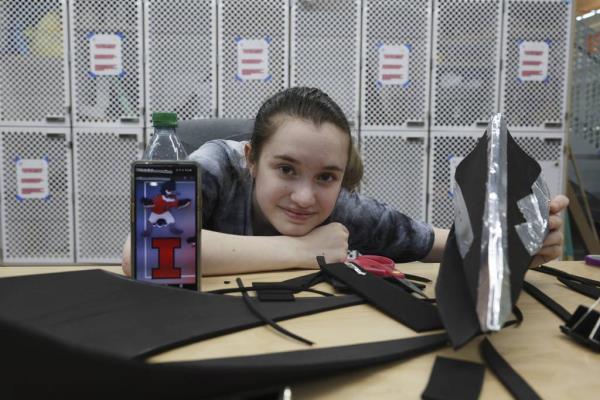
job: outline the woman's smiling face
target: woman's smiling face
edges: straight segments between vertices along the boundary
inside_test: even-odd
[[[254,218],[270,224],[281,234],[291,236],[303,236],[325,221],[332,212],[340,192],[345,169],[348,161],[349,137],[344,131],[329,122],[325,122],[318,126],[312,122],[287,116],[279,116],[277,129],[264,144],[256,164],[250,161],[250,144],[246,148],[246,158],[255,181],[253,199]]]

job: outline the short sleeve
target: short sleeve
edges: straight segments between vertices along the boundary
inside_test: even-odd
[[[342,189],[330,221],[342,223],[349,231],[349,248],[357,250],[363,254],[375,254],[391,258],[396,262],[408,262],[422,259],[427,255],[433,246],[434,236],[433,227],[427,223],[415,220],[386,204],[369,197]]]

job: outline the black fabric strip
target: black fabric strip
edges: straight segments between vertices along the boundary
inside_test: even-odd
[[[406,279],[408,279],[420,282],[426,283],[430,283],[432,282],[430,279],[416,275],[412,274],[404,273]]]
[[[598,281],[580,276],[571,274],[561,270],[551,267],[544,265],[530,269],[543,273],[559,277],[561,277],[576,281],[585,284],[600,287],[600,281]]]
[[[516,319],[505,322],[502,328],[507,328],[505,327],[513,326],[517,327],[521,324],[524,319],[524,317],[520,309],[515,305],[514,307],[513,305],[513,314],[515,318]]]
[[[125,277],[100,270],[89,270],[6,278],[0,278],[0,319],[21,324],[42,334],[91,350],[104,352],[127,358],[149,356],[181,345],[263,325],[262,321],[250,313],[241,297],[199,293],[138,282]],[[342,296],[299,298],[292,302],[270,302],[261,304],[261,311],[271,319],[277,321],[364,303],[362,298],[354,295]]]
[[[489,340],[486,337],[480,344],[480,352],[484,360],[488,366],[505,387],[509,390],[515,399],[520,400],[529,400],[542,399],[531,387],[506,361],[497,351],[493,346]]]
[[[232,396],[255,391],[281,387],[288,384],[342,373],[402,359],[413,357],[439,349],[447,345],[447,335],[441,334],[363,344],[260,355],[175,363],[151,364],[112,356],[102,352],[89,351],[70,341],[56,340],[0,318],[0,352],[2,359],[0,366],[0,386],[4,398],[105,399],[109,398],[178,399],[213,398],[217,396]]]
[[[267,287],[258,287],[253,285],[252,287],[242,289],[238,288],[230,288],[218,289],[210,291],[204,292],[205,293],[220,294],[239,293],[243,291],[253,291],[257,292],[261,291],[278,290],[289,290],[296,293],[303,291],[314,293],[326,297],[330,297],[334,296],[334,294],[322,291],[315,289],[307,288],[299,290],[294,286],[281,285],[280,284]]]
[[[426,388],[422,395],[422,399],[431,400],[474,400],[478,399],[482,388],[485,368],[483,364],[437,356]]]
[[[524,291],[534,298],[561,319],[566,322],[571,318],[571,314],[563,307],[532,284],[524,280],[523,285]]]
[[[418,332],[443,328],[436,306],[418,299],[409,294],[405,290],[378,277],[364,272],[356,265],[354,269],[342,263],[320,265],[325,274],[342,282],[348,286],[356,293],[365,298],[365,300],[390,317]]]
[[[245,290],[241,292],[245,303],[252,312],[252,313],[274,329],[283,334],[299,341],[308,345],[313,345],[314,343],[285,329],[266,316],[255,306]],[[236,278],[236,282],[240,289],[245,289],[245,288],[240,278]]]
[[[579,293],[591,298],[595,300],[600,297],[600,288],[581,283],[573,280],[567,279],[560,277],[556,277],[559,281],[571,289]]]

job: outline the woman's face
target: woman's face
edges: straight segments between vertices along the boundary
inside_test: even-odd
[[[272,225],[281,234],[291,236],[303,236],[322,223],[332,212],[339,194],[348,158],[349,136],[333,124],[326,122],[317,127],[312,122],[290,117],[281,117],[282,119],[276,131],[264,144],[257,163],[248,162],[255,181],[253,202],[256,215]],[[249,161],[250,144],[246,146],[246,156]]]

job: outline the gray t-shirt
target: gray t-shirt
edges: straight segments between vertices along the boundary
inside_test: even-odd
[[[430,224],[413,220],[390,206],[372,198],[342,189],[331,216],[323,223],[339,222],[349,230],[349,249],[357,250],[361,253],[387,256],[398,262],[414,261],[423,258],[433,246],[434,234]],[[215,140],[205,143],[188,157],[199,163],[202,170],[202,200],[203,228],[224,233],[240,235],[251,235],[255,234],[252,224],[252,200],[253,180],[247,167],[244,155],[244,142],[225,140]]]

